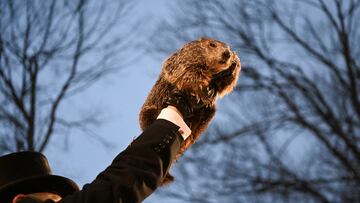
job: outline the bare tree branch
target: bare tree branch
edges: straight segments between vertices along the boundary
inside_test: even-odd
[[[132,58],[125,57],[126,50],[137,45],[132,41],[138,28],[133,25],[136,21],[128,18],[134,4],[126,1],[97,1],[91,0],[61,1],[52,0],[44,2],[40,0],[28,1],[6,0],[0,2],[0,11],[2,16],[0,20],[0,88],[0,148],[0,153],[25,150],[44,151],[49,144],[52,137],[56,134],[63,132],[67,129],[77,129],[105,144],[105,140],[97,135],[91,127],[95,119],[85,119],[90,115],[83,115],[76,119],[69,120],[63,117],[62,107],[70,97],[78,94],[106,76],[117,71]],[[83,121],[81,125],[74,120]]]

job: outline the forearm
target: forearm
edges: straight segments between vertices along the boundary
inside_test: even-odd
[[[84,186],[83,190],[73,195],[63,199],[62,203],[79,202],[89,203],[94,202],[109,202],[132,203],[136,203],[140,202],[153,192],[159,186],[168,170],[179,149],[183,139],[179,132],[179,127],[173,123],[160,118],[151,125],[121,153],[115,158],[113,162],[106,170],[99,174],[97,178],[90,184]]]

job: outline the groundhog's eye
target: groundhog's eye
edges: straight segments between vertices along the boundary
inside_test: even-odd
[[[214,42],[210,42],[209,46],[210,45],[212,47],[216,47],[216,44]]]

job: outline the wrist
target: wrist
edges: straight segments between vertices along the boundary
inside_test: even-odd
[[[169,106],[161,110],[160,114],[158,115],[157,119],[164,119],[169,121],[173,123],[179,127],[179,132],[182,136],[184,140],[191,134],[191,130],[190,129],[187,125],[183,119],[183,117],[180,111],[174,106],[169,105]]]
[[[172,110],[176,112],[181,118],[181,119],[185,119],[184,118],[182,114],[179,110],[179,109],[174,106],[170,105],[165,108],[167,108]]]

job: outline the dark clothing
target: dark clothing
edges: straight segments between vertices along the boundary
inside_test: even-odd
[[[172,123],[166,120],[158,119],[151,125],[135,140],[122,152],[115,158],[110,166],[106,170],[99,174],[93,182],[85,185],[81,191],[77,192],[72,195],[64,197],[59,203],[137,203],[141,202],[155,190],[159,186],[168,170],[179,149],[183,139],[178,131],[179,127]]]

